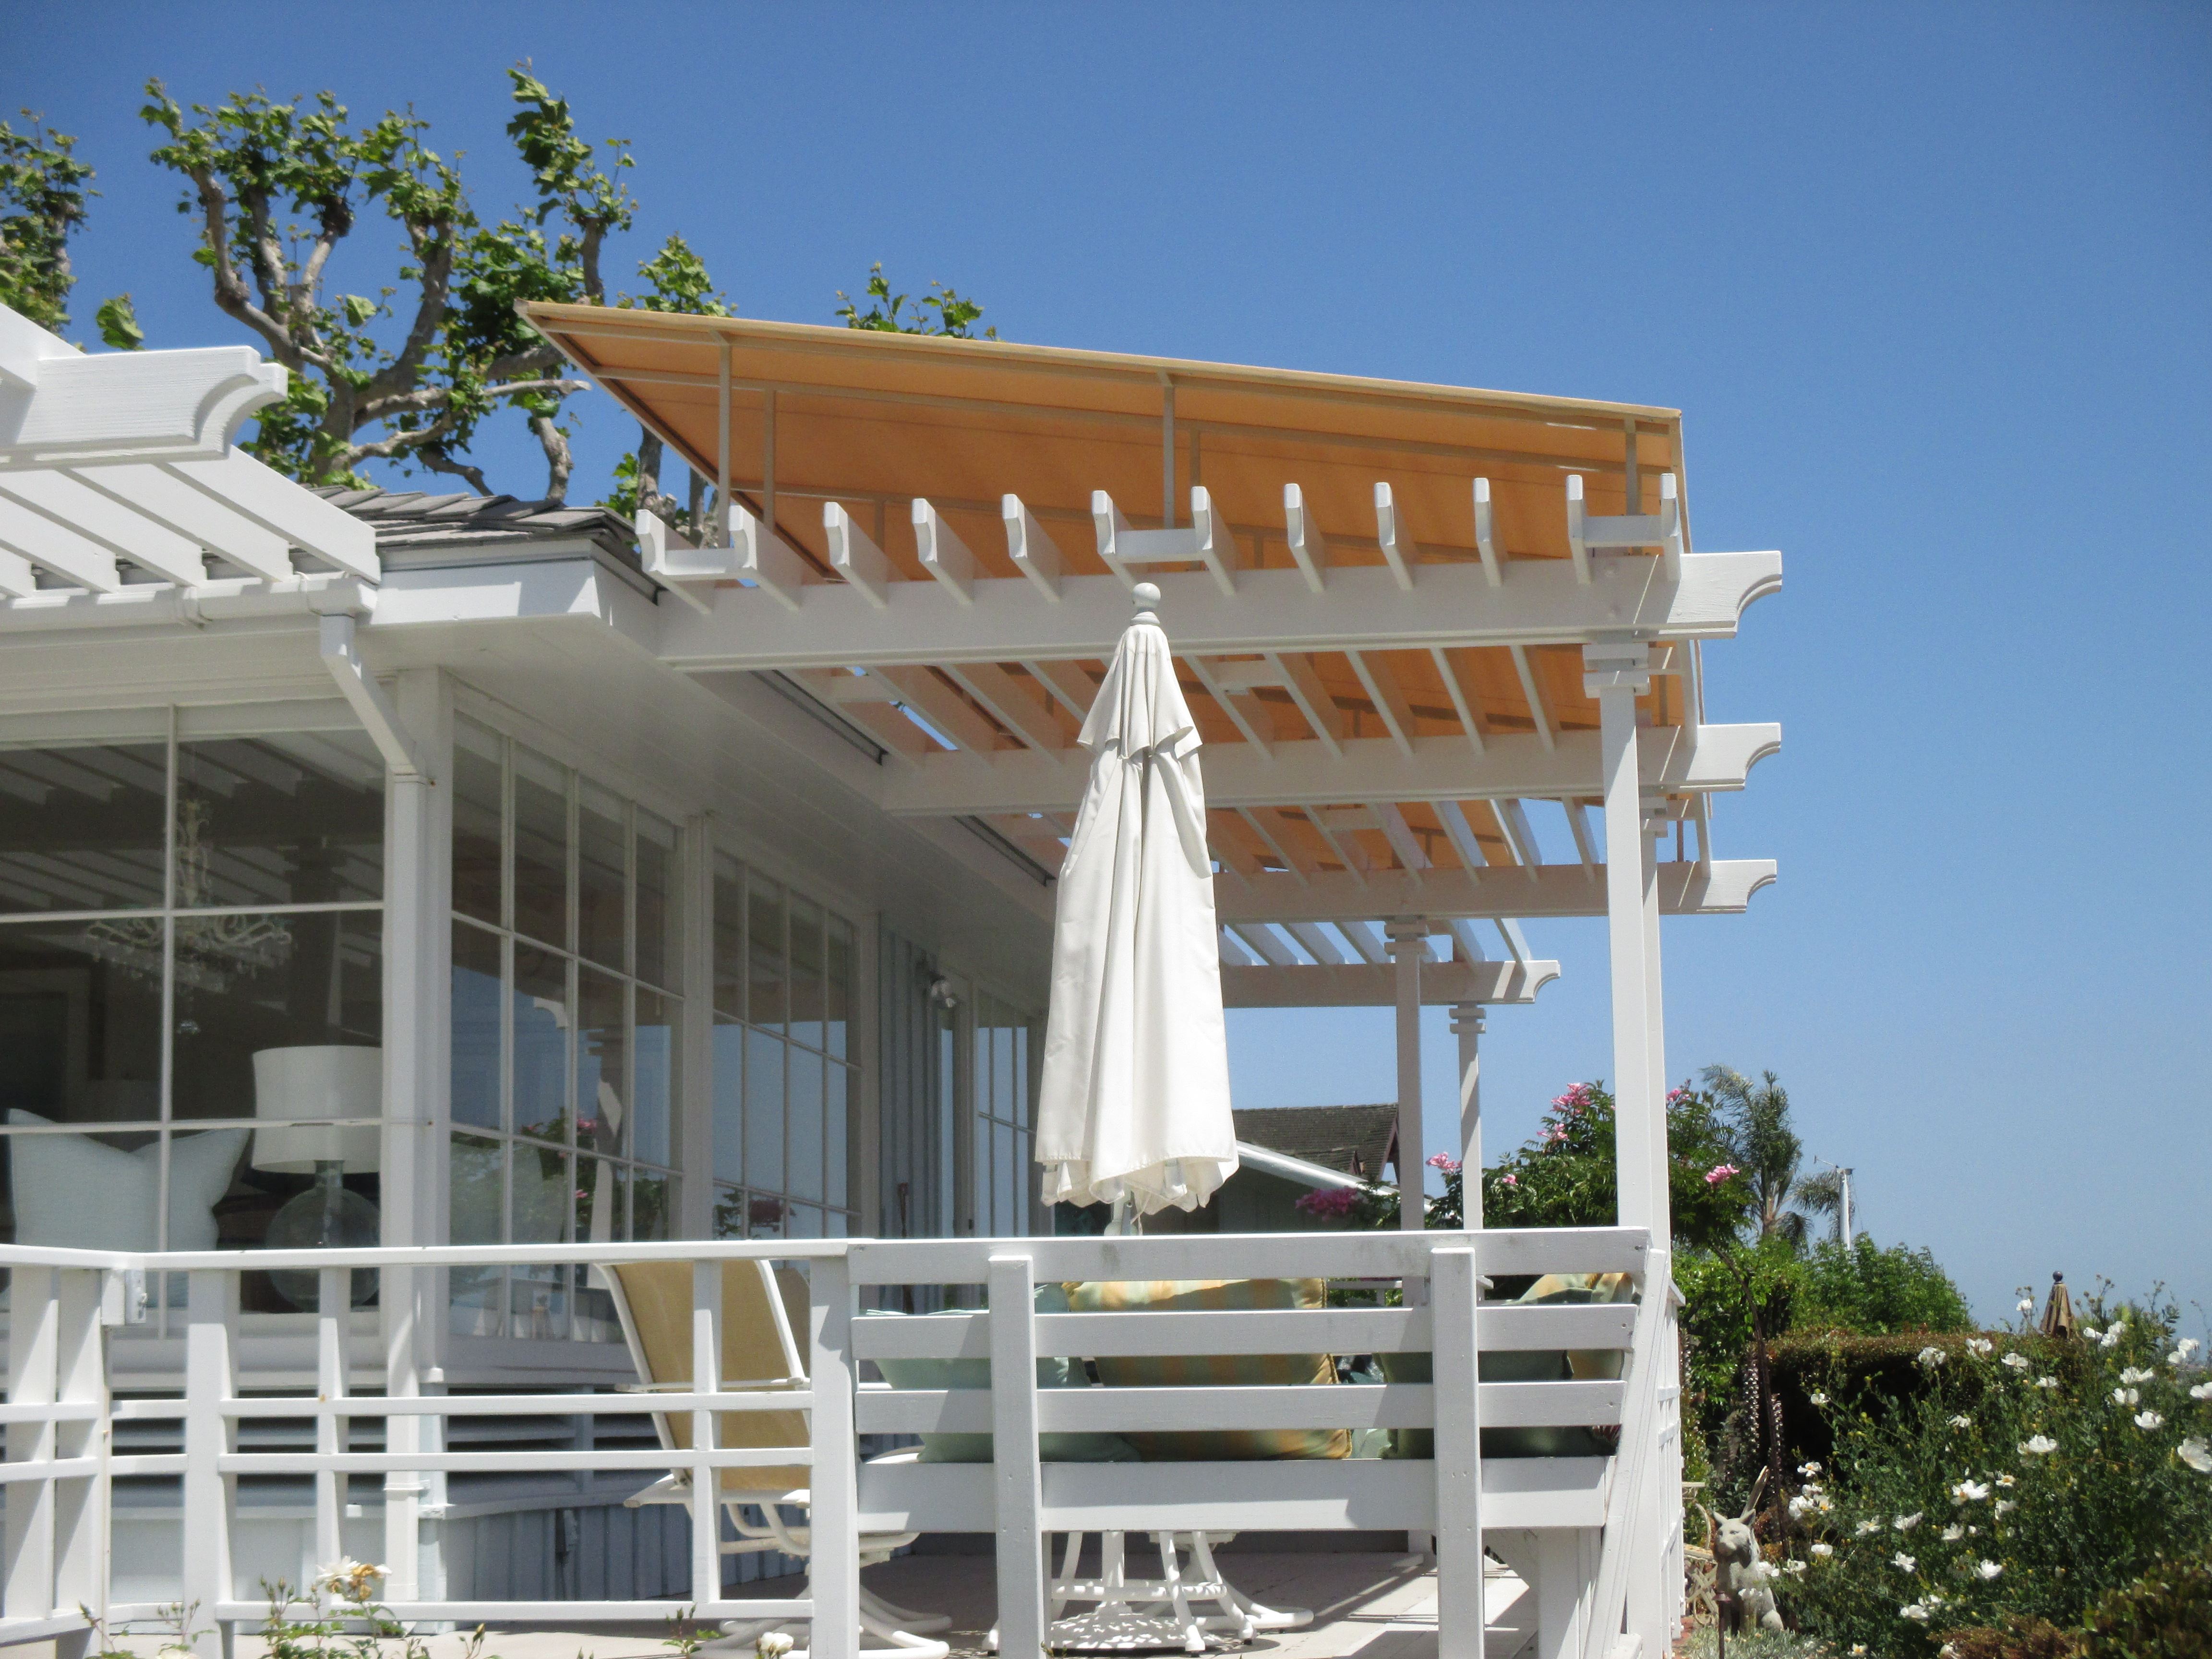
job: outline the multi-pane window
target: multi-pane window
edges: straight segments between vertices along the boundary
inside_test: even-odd
[[[850,1038],[854,963],[854,933],[848,922],[727,855],[717,857],[714,872],[714,1226],[721,1237],[805,1237],[847,1235],[853,1231],[860,1174],[854,1157],[859,1091]]]
[[[204,1249],[258,1244],[273,1214],[318,1178],[253,1131],[272,1115],[296,1115],[295,1103],[272,1097],[272,1050],[381,1047],[384,764],[365,735],[343,731],[0,749],[0,1145],[9,1204],[0,1236],[17,1243],[132,1249]],[[346,1187],[374,1203],[379,1190],[373,1141],[334,1133],[331,1157]],[[367,1081],[348,1109],[374,1120],[381,1111],[372,1066],[343,1073]]]
[[[683,953],[676,896],[682,853],[674,825],[524,745],[466,720],[456,723],[453,794],[450,1227],[453,1243],[599,1242],[670,1237],[674,1224]],[[513,1269],[453,1275],[453,1328],[465,1334],[563,1337],[606,1334],[565,1270]]]

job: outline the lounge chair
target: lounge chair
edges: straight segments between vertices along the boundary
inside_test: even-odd
[[[721,1321],[721,1382],[725,1391],[806,1389],[807,1358],[794,1333],[805,1328],[806,1284],[798,1273],[755,1259],[725,1262]],[[682,1393],[691,1389],[692,1263],[680,1261],[617,1264],[604,1274],[643,1393]],[[811,1556],[811,1529],[787,1514],[810,1507],[809,1469],[799,1466],[723,1470],[720,1502],[739,1536],[720,1546],[726,1555],[777,1552],[803,1559]],[[898,1659],[947,1659],[950,1647],[933,1634],[949,1629],[950,1619],[897,1607],[863,1588],[858,1596],[864,1654],[896,1655]],[[714,1415],[717,1449],[805,1448],[810,1440],[805,1412],[732,1411]],[[678,1470],[626,1500],[628,1506],[690,1503],[690,1472]],[[861,1566],[881,1562],[915,1540],[915,1533],[862,1533],[859,1541]],[[653,1420],[664,1449],[690,1449],[690,1413],[654,1413]],[[766,1626],[755,1624],[728,1633],[747,1638]]]

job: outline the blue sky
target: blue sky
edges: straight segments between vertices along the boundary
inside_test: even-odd
[[[203,101],[258,82],[280,95],[330,86],[360,114],[410,101],[466,163],[478,210],[500,213],[525,184],[502,140],[504,67],[523,56],[575,103],[584,131],[635,142],[641,227],[611,265],[623,274],[671,228],[689,236],[744,313],[817,321],[880,259],[902,288],[954,283],[1011,338],[1680,406],[1699,546],[1783,548],[1787,587],[1708,656],[1712,717],[1783,721],[1786,746],[1717,813],[1723,853],[1778,858],[1783,877],[1743,917],[1668,922],[1668,1059],[1677,1077],[1714,1060],[1782,1074],[1814,1154],[1856,1167],[1861,1218],[1878,1238],[1929,1244],[1988,1316],[2053,1269],[2212,1303],[2208,721],[2212,721],[2212,12],[2196,6],[1152,7],[289,6],[281,28],[210,6],[0,3],[0,106],[42,108],[101,170],[94,222],[77,246],[81,314],[127,289],[155,345],[234,338],[211,303],[135,110],[147,75]],[[1496,1012],[1486,1043],[1490,1146],[1517,1142],[1562,1085],[1608,1068],[1601,923],[1532,925],[1568,971],[1534,1009]],[[1239,1097],[1258,1105],[1390,1096],[1388,1015],[1239,1016],[1231,1040]],[[591,495],[633,429],[585,399],[578,493]],[[536,493],[533,448],[511,437],[481,447],[498,487]],[[1451,1041],[1437,1014],[1428,1046],[1434,1143],[1449,1133]],[[381,227],[364,227],[341,288],[391,267]]]

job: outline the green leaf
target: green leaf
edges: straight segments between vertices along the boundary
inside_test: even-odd
[[[111,348],[120,350],[136,350],[143,348],[145,336],[136,318],[131,295],[127,292],[105,301],[95,313],[95,320],[101,339]]]

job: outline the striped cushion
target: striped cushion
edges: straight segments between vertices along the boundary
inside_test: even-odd
[[[1168,1311],[1319,1309],[1327,1306],[1325,1282],[1311,1279],[1218,1281],[1106,1281],[1068,1285],[1071,1310],[1079,1313],[1137,1310]],[[1258,1356],[1154,1356],[1097,1358],[1094,1362],[1103,1384],[1125,1387],[1334,1384],[1334,1361],[1327,1354]],[[1149,1461],[1233,1461],[1285,1458],[1343,1458],[1351,1451],[1349,1430],[1132,1431],[1124,1436]]]

